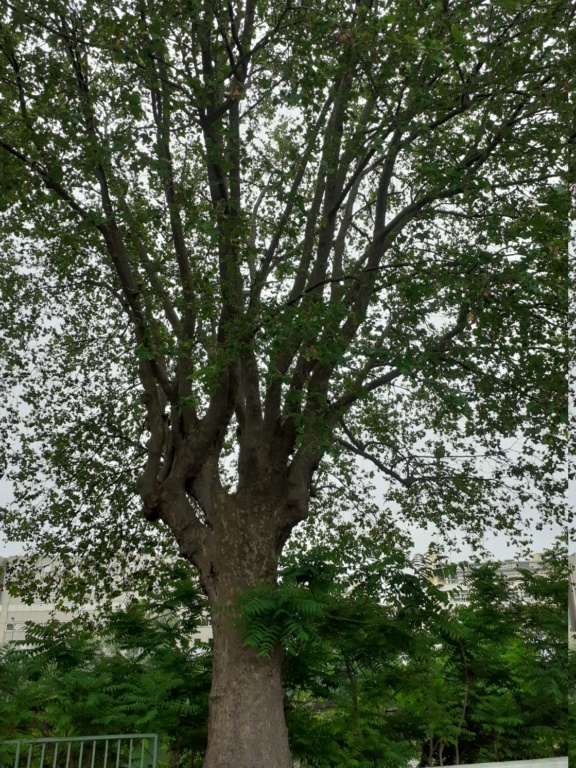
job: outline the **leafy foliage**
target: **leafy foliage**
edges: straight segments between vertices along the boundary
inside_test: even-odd
[[[63,560],[64,592],[82,598],[83,582],[74,577],[74,551],[107,589],[115,591],[141,570],[133,553],[157,552],[210,513],[202,488],[210,477],[227,491],[246,489],[248,506],[255,507],[276,471],[291,481],[276,494],[287,499],[299,483],[298,520],[307,514],[310,489],[323,504],[337,491],[344,506],[355,507],[358,455],[367,458],[391,485],[387,496],[409,521],[429,520],[444,529],[462,525],[477,539],[488,525],[520,537],[526,500],[548,522],[563,516],[563,485],[556,470],[564,461],[566,415],[564,345],[568,187],[560,182],[566,122],[566,40],[570,11],[566,2],[420,3],[365,4],[311,3],[184,4],[176,14],[170,3],[122,2],[115,8],[96,0],[77,6],[58,0],[22,0],[2,6],[0,121],[2,249],[0,342],[3,362],[3,465],[14,488],[14,503],[1,513],[5,532]],[[184,433],[193,459],[183,483],[190,506],[178,525],[158,508],[162,495],[150,490],[149,478],[166,482]],[[173,533],[137,514],[143,497]],[[292,512],[284,513],[282,526],[294,525]],[[284,426],[261,433],[265,422]]]
[[[406,760],[420,757],[422,765],[446,764],[546,757],[567,753],[572,711],[568,712],[569,671],[565,640],[565,564],[561,548],[546,554],[546,571],[521,573],[522,590],[499,574],[496,564],[473,568],[469,574],[470,606],[451,607],[427,578],[433,572],[421,562],[410,562],[399,555],[392,561],[352,572],[312,551],[299,562],[286,562],[279,586],[244,593],[241,604],[247,643],[269,655],[279,641],[285,645],[284,677],[291,744],[295,757],[311,768],[406,765]],[[205,742],[211,653],[189,642],[196,620],[183,610],[181,599],[135,604],[110,616],[103,631],[97,633],[71,624],[29,628],[26,647],[16,643],[3,647],[0,662],[0,738],[41,735],[71,735],[148,730],[160,732],[173,765],[200,758]],[[190,593],[190,585],[182,581],[181,590]]]
[[[569,765],[572,766],[572,761],[576,759],[576,741],[573,736],[576,723],[576,653],[573,647],[569,649],[569,679],[568,702],[568,723],[569,731],[571,735],[568,741],[568,747]]]
[[[183,613],[182,601],[169,600],[158,610],[158,604],[135,603],[110,615],[104,626],[96,630],[73,623],[50,623],[44,626],[28,623],[26,642],[9,644],[0,649],[0,739],[46,736],[73,736],[116,733],[158,732],[175,765],[194,765],[205,750],[208,694],[210,683],[211,658],[206,649],[194,644],[189,637],[197,624],[191,615]]]
[[[317,551],[284,569],[279,587],[244,594],[242,602],[249,643],[266,655],[278,641],[284,643],[287,654],[284,671],[287,694],[287,713],[294,754],[311,767],[401,765],[420,754],[422,765],[451,764],[548,757],[567,754],[569,729],[567,697],[569,678],[566,642],[566,549],[560,545],[546,554],[541,572],[520,571],[520,584],[501,575],[497,564],[472,567],[468,574],[469,604],[452,608],[427,578],[434,571],[420,562],[411,563],[399,554],[391,562],[345,571],[333,560],[319,560]]]

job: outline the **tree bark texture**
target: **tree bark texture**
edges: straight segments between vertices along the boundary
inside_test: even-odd
[[[278,647],[270,658],[258,658],[256,649],[243,646],[243,629],[233,625],[230,614],[222,610],[213,612],[214,641],[212,683],[209,706],[208,747],[203,768],[288,768],[292,765],[290,755],[287,730],[284,714],[281,675],[282,650]]]
[[[258,650],[244,645],[245,629],[239,622],[237,599],[243,590],[275,581],[277,561],[284,537],[279,526],[274,524],[275,514],[264,507],[256,511],[243,509],[229,498],[213,517],[214,525],[201,554],[191,558],[200,569],[202,585],[210,601],[212,613],[213,641],[212,686],[209,703],[208,746],[203,768],[289,768],[292,764],[284,712],[284,698],[281,676],[283,650],[277,646],[269,657],[258,657]]]

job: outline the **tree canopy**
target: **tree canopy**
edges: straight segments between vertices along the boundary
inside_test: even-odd
[[[140,485],[150,517],[161,515],[154,488],[172,473],[177,430],[198,436],[188,463],[197,468],[206,455],[221,488],[248,497],[256,493],[241,467],[282,465],[296,496],[321,458],[331,471],[347,452],[372,457],[407,516],[482,529],[491,523],[512,529],[526,500],[550,519],[557,511],[565,416],[563,326],[566,307],[566,187],[562,185],[563,113],[568,72],[562,33],[568,4],[539,2],[363,4],[348,7],[269,3],[226,8],[215,3],[3,3],[2,44],[2,321],[3,395],[22,401],[3,418],[4,458],[15,486],[15,507],[2,520],[13,537],[56,542],[81,536],[84,560],[105,562],[136,529],[145,540],[152,535],[135,514],[136,478],[149,457]],[[203,520],[201,493],[191,492],[197,518]]]

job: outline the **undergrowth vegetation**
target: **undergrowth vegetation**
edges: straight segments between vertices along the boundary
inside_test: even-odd
[[[429,579],[434,571],[423,561],[410,562],[398,555],[353,569],[343,569],[327,551],[316,549],[295,560],[285,560],[278,586],[247,591],[229,619],[244,626],[247,643],[265,657],[280,642],[285,648],[284,668],[285,706],[296,764],[310,768],[404,766],[410,758],[431,765],[548,757],[568,754],[568,705],[569,673],[566,643],[566,585],[563,553],[557,550],[546,553],[546,570],[521,572],[521,591],[499,573],[497,565],[483,565],[469,570],[469,604],[453,607]],[[170,595],[131,604],[109,616],[98,630],[75,623],[28,627],[27,644],[11,643],[0,650],[0,740],[23,737],[84,735],[157,731],[162,737],[163,759],[173,766],[200,766],[205,746],[211,659],[210,648],[190,639],[202,616],[203,601],[192,581],[181,571]]]

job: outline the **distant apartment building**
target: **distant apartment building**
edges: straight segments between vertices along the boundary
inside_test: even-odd
[[[0,557],[0,644],[12,641],[25,639],[27,622],[31,622],[37,625],[43,625],[51,621],[68,622],[75,618],[78,612],[61,610],[57,608],[55,602],[46,602],[38,600],[27,602],[22,598],[11,594],[7,586],[7,568],[17,559],[16,557],[6,558]],[[120,608],[126,604],[126,596],[113,600],[113,607]],[[82,613],[90,615],[96,612],[96,605],[88,605],[83,607]],[[49,567],[46,562],[45,567]]]
[[[442,572],[441,567],[437,570],[432,580],[441,591],[448,593],[450,601],[453,605],[469,604],[470,591],[467,576],[474,568],[475,564],[458,564],[453,572],[446,576]],[[526,559],[508,559],[499,563],[498,572],[510,582],[519,584],[521,580],[521,570],[527,570],[533,572],[538,571],[542,566],[542,555],[537,553]]]
[[[6,569],[15,558],[6,558],[0,557],[0,645],[11,641],[26,640],[26,622],[43,625],[51,621],[70,622],[81,612],[65,611],[57,608],[55,603],[51,602],[34,601],[30,603],[25,602],[22,598],[9,594],[6,583]],[[207,616],[192,638],[201,642],[208,642],[212,637],[212,628]],[[126,606],[129,596],[123,595],[112,600],[112,609],[120,609]],[[89,604],[82,607],[81,613],[90,615],[96,613],[97,609],[96,604]]]

